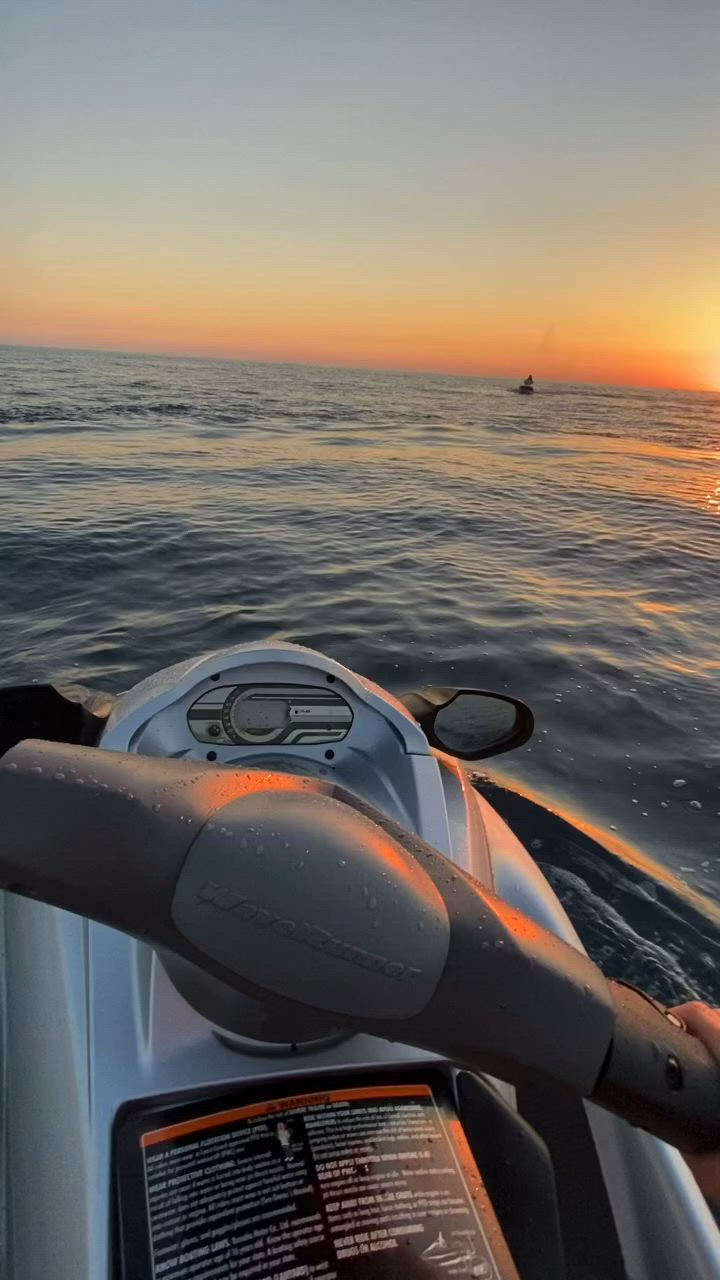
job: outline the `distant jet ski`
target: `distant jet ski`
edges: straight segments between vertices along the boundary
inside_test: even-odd
[[[535,390],[533,375],[528,375],[527,377],[516,389],[519,394],[533,394]]]

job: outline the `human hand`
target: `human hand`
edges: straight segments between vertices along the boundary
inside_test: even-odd
[[[680,1017],[688,1031],[702,1041],[720,1065],[720,1010],[714,1009],[700,1002],[690,1002],[676,1007],[672,1011]],[[695,1177],[704,1195],[720,1206],[720,1150],[699,1155],[684,1153],[684,1157]]]

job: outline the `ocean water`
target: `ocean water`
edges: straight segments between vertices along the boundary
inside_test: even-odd
[[[486,772],[508,790],[495,793],[572,911],[592,950],[611,968],[619,964],[669,997],[696,994],[720,997],[720,395],[548,384],[526,399],[499,380],[0,347],[0,682],[68,677],[119,691],[156,668],[203,650],[274,635],[318,647],[395,691],[432,683],[465,684],[512,692],[533,706],[538,732],[528,747],[490,762]]]

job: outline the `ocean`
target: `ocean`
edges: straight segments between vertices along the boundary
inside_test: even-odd
[[[563,898],[590,950],[608,971],[642,981],[665,999],[720,995],[720,394],[539,383],[535,397],[516,396],[506,380],[59,350],[0,347],[0,683],[71,679],[119,692],[154,669],[202,651],[269,636],[320,648],[394,691],[434,684],[472,685],[515,694],[533,706],[538,731],[527,747],[487,763],[484,786],[519,831]]]

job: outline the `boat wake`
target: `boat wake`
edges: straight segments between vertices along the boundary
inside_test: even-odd
[[[562,903],[589,954],[608,976],[634,983],[668,1005],[696,998],[720,1006],[720,938],[714,908],[679,882],[675,886],[663,870],[655,880],[644,867],[636,867],[542,805],[481,775],[473,783],[505,820],[536,861]]]

